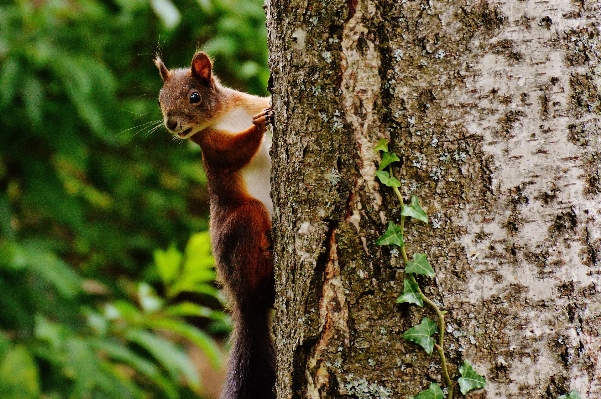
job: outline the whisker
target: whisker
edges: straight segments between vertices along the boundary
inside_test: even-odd
[[[154,120],[152,121],[146,122],[136,126],[124,130],[120,133],[122,134],[136,129],[130,137],[129,136],[128,142],[132,140],[137,134],[146,131],[151,131],[143,137],[148,137],[150,134],[163,125],[163,120]]]
[[[123,112],[133,115],[137,118],[140,118],[156,112],[145,112],[139,113],[129,110],[124,110]]]
[[[174,141],[178,146],[182,146],[187,140],[183,140],[179,138],[174,135],[172,137],[172,141]]]
[[[134,129],[143,128],[152,124],[158,123],[162,123],[162,120],[152,120],[154,121],[149,121],[135,126],[131,127],[120,132],[120,134],[121,134],[125,133]]]
[[[144,138],[147,138],[157,130],[164,126],[163,125],[162,122],[157,125],[151,128],[144,136]]]

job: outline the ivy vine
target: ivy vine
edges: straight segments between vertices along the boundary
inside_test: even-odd
[[[396,154],[388,151],[388,140],[382,138],[374,150],[381,152],[381,161],[376,175],[382,184],[392,188],[401,206],[400,224],[389,221],[386,232],[377,240],[375,244],[386,246],[395,246],[399,248],[405,267],[405,277],[403,282],[404,292],[397,298],[397,303],[410,303],[421,307],[425,304],[434,311],[436,321],[424,316],[419,324],[406,331],[402,337],[422,347],[427,354],[431,354],[436,349],[439,357],[449,399],[453,399],[455,384],[450,376],[444,351],[445,313],[431,300],[422,291],[416,279],[415,274],[431,278],[435,276],[435,272],[427,259],[427,255],[422,253],[416,253],[412,255],[412,260],[408,258],[404,237],[406,217],[428,224],[428,217],[417,196],[412,196],[409,203],[405,203],[399,189],[401,185],[400,181],[393,176],[392,165],[400,160]],[[459,368],[460,376],[457,381],[460,391],[464,395],[471,391],[483,388],[486,384],[485,379],[475,371],[469,361],[465,360]],[[444,394],[439,384],[432,382],[429,388],[418,393],[413,399],[444,399]],[[433,339],[438,332],[438,340]]]
[[[405,277],[403,283],[404,291],[397,299],[397,303],[410,303],[422,307],[426,303],[434,312],[436,316],[436,321],[424,316],[419,324],[404,332],[402,337],[422,347],[427,354],[432,354],[435,348],[438,353],[449,399],[453,399],[455,384],[449,374],[444,350],[445,314],[438,306],[423,293],[414,275],[419,275],[431,278],[435,276],[435,272],[427,259],[427,255],[422,253],[415,253],[410,260],[408,256],[404,240],[405,220],[407,216],[424,223],[428,224],[428,217],[417,196],[412,196],[410,202],[406,204],[400,192],[401,182],[393,176],[392,165],[400,160],[396,154],[389,152],[388,146],[389,142],[385,139],[381,139],[374,149],[381,153],[381,161],[376,175],[382,184],[392,188],[401,206],[400,224],[390,221],[386,231],[375,243],[384,246],[395,246],[399,248],[405,267]],[[474,390],[484,388],[486,384],[485,378],[476,372],[467,359],[458,368],[460,376],[457,380],[460,392],[464,395]],[[439,384],[433,381],[427,389],[422,391],[409,399],[444,399],[445,395]],[[582,399],[577,389],[570,392],[556,399]],[[432,337],[438,332],[438,342]]]

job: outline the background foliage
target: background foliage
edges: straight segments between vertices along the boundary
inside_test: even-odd
[[[196,397],[201,382],[185,353],[186,345],[199,345],[216,365],[221,360],[213,338],[223,338],[229,326],[214,285],[206,233],[190,234],[206,231],[208,207],[198,148],[172,140],[160,125],[160,112],[156,103],[161,81],[151,59],[159,51],[168,67],[187,66],[197,47],[214,56],[217,74],[228,85],[257,94],[264,94],[268,76],[266,38],[262,0],[49,0],[1,2],[0,7],[0,277],[0,397],[5,398],[163,398]]]

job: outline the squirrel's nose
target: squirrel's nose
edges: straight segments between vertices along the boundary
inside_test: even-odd
[[[165,123],[165,124],[168,129],[173,131],[174,130],[177,128],[178,123],[176,119],[171,117],[168,117]]]

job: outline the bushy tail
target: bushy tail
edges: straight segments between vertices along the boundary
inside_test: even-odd
[[[275,355],[269,325],[269,317],[271,306],[256,306],[251,309],[235,309],[234,316],[236,325],[234,333],[234,339],[230,354],[230,364],[225,386],[222,395],[222,399],[275,399],[274,387],[276,375],[275,366]]]

